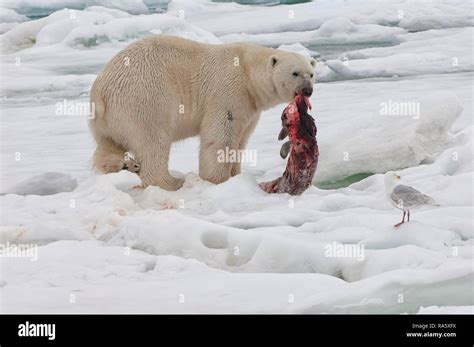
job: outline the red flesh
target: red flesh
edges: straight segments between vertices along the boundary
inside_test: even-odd
[[[308,98],[302,95],[298,94],[290,105],[286,107],[282,115],[282,124],[288,128],[289,137],[291,144],[289,157],[285,171],[282,176],[272,181],[260,183],[260,187],[265,191],[269,193],[288,193],[292,195],[300,195],[311,185],[317,166],[319,152],[316,139],[316,134],[317,130],[313,119],[307,112],[308,108],[312,109]]]

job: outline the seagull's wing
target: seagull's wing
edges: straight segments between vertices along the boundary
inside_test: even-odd
[[[425,204],[436,204],[436,202],[430,197],[421,193],[421,192],[412,187],[404,185],[397,185],[393,190],[391,197],[395,204],[401,205],[401,207],[410,207]]]
[[[407,194],[422,194],[421,192],[414,188],[410,186],[404,185],[398,185],[394,187],[393,192],[393,193],[402,195]]]

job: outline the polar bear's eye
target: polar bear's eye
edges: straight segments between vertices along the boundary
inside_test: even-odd
[[[298,73],[297,72],[293,72],[293,76],[297,77],[298,75]]]
[[[310,74],[310,78],[313,78],[313,74]]]

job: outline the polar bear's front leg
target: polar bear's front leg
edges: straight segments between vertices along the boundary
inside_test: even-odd
[[[225,141],[213,139],[205,139],[201,138],[201,144],[199,158],[199,174],[201,178],[210,182],[217,184],[224,182],[230,178],[233,164],[229,159],[229,156],[225,154],[236,150],[236,145],[229,145],[229,143]]]
[[[253,132],[257,124],[259,119],[259,115],[255,115],[245,129],[239,142],[238,149],[241,150],[245,150],[246,148],[247,143],[250,136]],[[241,173],[241,161],[236,161],[238,162],[233,163],[231,170],[231,175],[232,177],[237,175]]]
[[[227,181],[231,176],[232,167],[236,164],[239,157],[237,155],[240,143],[245,127],[242,123],[241,119],[227,111],[217,111],[216,113],[222,116],[218,118],[206,118],[201,127],[202,130],[200,135],[201,139],[199,161],[199,173],[200,177],[213,183],[218,184]]]

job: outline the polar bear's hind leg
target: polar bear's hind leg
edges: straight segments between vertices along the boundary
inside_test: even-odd
[[[139,174],[143,187],[152,186],[158,186],[166,190],[175,191],[181,188],[184,182],[184,179],[173,177],[168,170],[168,163],[171,145],[172,142],[164,132],[153,141],[145,141],[150,145],[146,146],[142,146],[141,153],[137,153],[140,164],[140,170]]]

